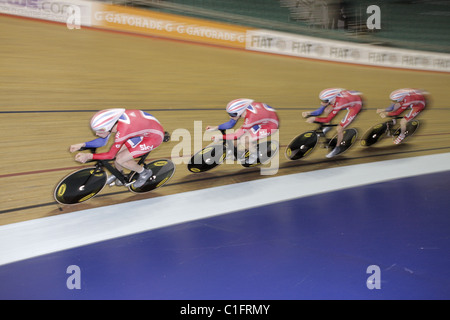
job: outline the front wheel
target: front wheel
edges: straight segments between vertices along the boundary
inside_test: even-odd
[[[107,180],[107,174],[103,169],[99,169],[95,167],[90,167],[88,168],[81,169],[70,174],[61,180],[54,190],[54,198],[58,203],[65,204],[77,204],[89,200],[99,193],[105,185]]]
[[[226,145],[222,144],[213,144],[206,147],[201,150],[192,156],[187,166],[189,171],[195,173],[205,172],[210,170],[221,164],[225,158],[227,154],[227,150]]]
[[[361,145],[367,147],[371,146],[375,144],[383,139],[388,130],[388,123],[390,122],[383,122],[385,123],[380,123],[372,127],[366,131],[361,140]]]

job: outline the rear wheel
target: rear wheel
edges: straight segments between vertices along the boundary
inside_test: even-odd
[[[383,139],[387,131],[387,122],[384,123],[380,123],[376,125],[371,128],[366,132],[361,140],[361,145],[367,147],[371,146]]]
[[[318,134],[314,131],[308,131],[294,138],[287,146],[285,151],[285,155],[288,160],[297,160],[305,157],[311,153],[317,144],[318,140]]]
[[[214,168],[222,163],[226,156],[226,148],[224,144],[214,144],[204,148],[198,152],[193,156],[191,158],[188,164],[188,170],[194,173],[198,173],[208,171]]]
[[[259,165],[264,164],[270,161],[273,157],[277,155],[279,148],[279,144],[277,141],[273,140],[267,140],[269,141],[265,141],[258,143],[257,148],[258,157],[256,163],[252,164],[249,164],[248,161],[250,154],[248,151],[244,154],[244,161],[240,164],[245,167],[250,167]]]
[[[153,173],[153,177],[146,181],[144,185],[138,188],[133,187],[133,183],[128,187],[131,192],[138,193],[142,193],[149,192],[156,189],[161,187],[170,180],[173,175],[175,171],[175,167],[174,163],[170,160],[164,159],[155,160],[145,165],[145,169],[151,169]],[[133,181],[138,178],[139,174],[134,172],[130,177],[129,182]]]

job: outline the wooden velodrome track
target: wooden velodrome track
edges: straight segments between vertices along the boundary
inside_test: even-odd
[[[450,107],[450,74],[387,69],[322,62],[220,48],[89,29],[68,30],[65,25],[11,17],[3,15],[0,19],[0,115],[2,139],[2,155],[0,159],[0,225],[118,203],[251,180],[272,177],[260,174],[260,168],[246,169],[237,164],[220,166],[208,173],[191,174],[184,163],[177,165],[177,171],[168,184],[152,193],[137,196],[120,187],[105,187],[100,195],[85,203],[71,206],[59,206],[53,199],[53,189],[61,178],[80,167],[68,150],[70,144],[87,141],[94,137],[88,126],[90,117],[96,110],[114,107],[138,108],[148,111],[158,118],[168,132],[183,128],[194,134],[194,121],[202,121],[202,127],[228,121],[223,108],[230,99],[247,97],[265,102],[278,110],[281,122],[280,137],[281,150],[277,175],[282,175],[353,164],[446,152],[450,152]],[[358,144],[343,156],[334,160],[325,160],[326,149],[318,149],[306,159],[294,162],[285,160],[284,148],[295,135],[314,128],[300,117],[301,110],[314,110],[318,105],[317,95],[324,87],[336,86],[363,91],[366,101],[366,109],[355,121],[353,126],[359,128],[360,137],[371,125],[381,122],[374,109],[389,105],[388,94],[394,89],[404,87],[426,88],[432,95],[432,104],[420,117],[425,123],[415,137],[403,145],[395,146],[388,139],[370,150]],[[170,141],[154,151],[149,158],[168,158],[178,141]]]

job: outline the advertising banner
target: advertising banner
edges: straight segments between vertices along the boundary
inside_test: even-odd
[[[160,13],[154,11],[138,9],[127,7],[97,3],[93,8],[91,21],[93,26],[100,28],[147,35],[183,40],[244,49],[245,45],[247,28],[242,27],[229,24],[218,23],[176,15]]]
[[[90,26],[91,10],[91,6],[92,2],[80,0],[0,0],[0,13],[20,16],[57,22],[66,23],[69,28],[80,28],[81,25]]]
[[[340,41],[336,41],[265,30],[254,29],[247,32],[246,50],[265,52],[307,58],[340,62],[395,68],[399,68],[450,72],[450,55],[438,53],[399,49]]]

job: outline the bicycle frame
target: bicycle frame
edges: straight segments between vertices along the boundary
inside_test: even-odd
[[[127,180],[124,174],[116,168],[110,163],[115,159],[110,159],[106,160],[92,160],[88,162],[96,162],[95,166],[96,170],[101,170],[99,169],[103,167],[105,168],[120,181],[121,181],[124,186],[129,186],[131,182],[125,181]],[[150,153],[150,152],[147,153],[139,157],[138,165],[142,165],[145,161]],[[80,151],[85,150],[89,150],[93,153],[95,153],[96,149],[97,148],[81,148]]]
[[[291,141],[286,148],[285,155],[288,160],[298,160],[307,156],[312,152],[320,141],[324,139],[321,146],[325,147],[336,148],[337,136],[333,138],[329,139],[326,137],[328,130],[324,130],[324,128],[337,126],[337,124],[328,124],[313,122],[318,125],[317,129],[308,131],[298,135],[293,139]],[[353,145],[358,133],[355,128],[346,128],[343,133],[344,137],[340,145],[341,149],[337,155],[345,152]]]
[[[196,173],[208,171],[221,164],[226,157],[232,153],[235,159],[239,161],[242,160],[249,156],[249,151],[246,149],[242,150],[238,150],[237,146],[234,141],[222,139],[222,143],[218,142],[215,144],[211,144],[205,147],[193,155],[188,165],[188,170],[194,173]],[[243,162],[240,164],[245,167],[248,167],[263,164],[259,162],[254,164],[250,164]],[[226,130],[219,130],[224,136]],[[277,143],[277,153],[279,148],[278,141]],[[260,143],[258,141],[257,146],[257,150]],[[271,141],[267,140],[269,143],[273,143]],[[213,157],[212,152],[215,152]]]
[[[336,124],[327,124],[315,122],[313,123],[318,124],[318,128],[314,131],[318,135],[319,139],[322,138],[326,140],[322,142],[325,146],[326,145],[332,140],[326,137],[328,131],[324,132],[324,128],[331,127],[335,127],[338,125]]]

